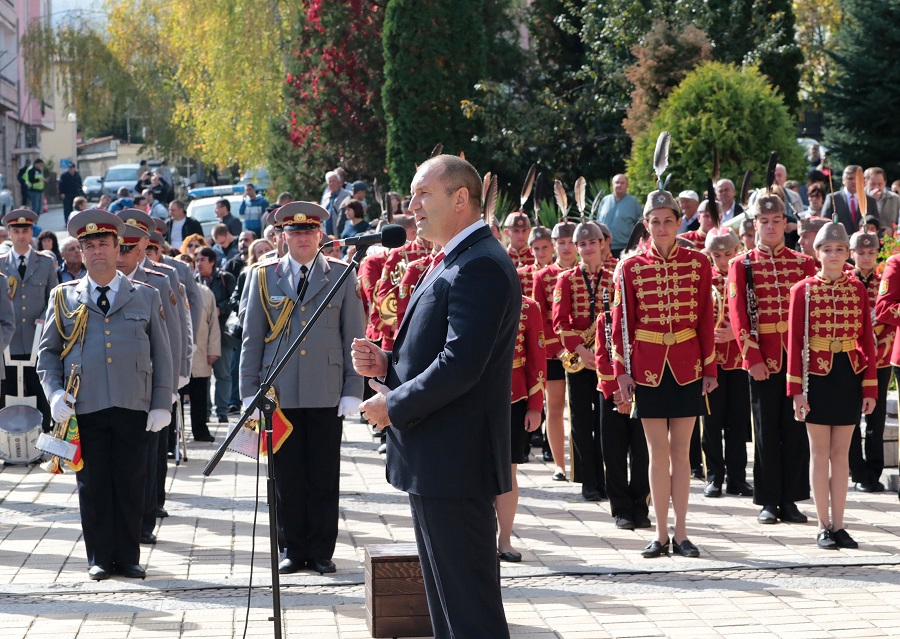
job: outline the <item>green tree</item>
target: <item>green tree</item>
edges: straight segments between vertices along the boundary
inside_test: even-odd
[[[845,19],[835,44],[835,85],[825,99],[826,130],[825,134],[826,142],[842,162],[882,167],[896,177],[900,167],[897,150],[900,145],[900,124],[897,120],[892,91],[896,78],[900,76],[893,55],[900,43],[900,5],[869,0],[848,0],[844,3]]]
[[[789,174],[799,175],[803,166],[803,150],[796,144],[794,127],[788,110],[779,96],[755,66],[740,70],[736,66],[710,61],[702,65],[689,74],[662,104],[650,127],[634,141],[633,151],[628,163],[628,176],[634,193],[643,194],[655,189],[655,175],[651,166],[657,136],[663,130],[671,132],[669,171],[673,175],[669,190],[693,189],[702,192],[712,172],[713,148],[717,149],[721,165],[721,175],[738,183],[746,170],[754,170],[754,187],[763,186],[766,165],[771,151],[777,151]]]
[[[834,63],[829,53],[835,50],[835,40],[841,28],[844,14],[843,3],[839,0],[794,0],[793,7],[796,18],[796,39],[804,60],[801,70],[800,85],[800,101],[806,108],[821,109],[823,96],[829,91],[834,82]]]
[[[425,160],[436,143],[442,143],[447,152],[473,154],[474,124],[464,117],[460,103],[473,95],[475,84],[485,77],[486,45],[485,27],[482,18],[482,0],[388,0],[383,35],[385,81],[382,91],[387,137],[387,163],[393,188],[406,189],[415,172],[415,165]]]

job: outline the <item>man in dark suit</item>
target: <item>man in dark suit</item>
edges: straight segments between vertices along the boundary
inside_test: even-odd
[[[498,581],[493,498],[511,489],[510,401],[511,369],[521,301],[521,288],[511,260],[480,217],[481,178],[472,166],[457,156],[440,155],[421,164],[412,183],[410,213],[414,215],[419,236],[444,247],[417,286],[396,335],[393,352],[385,352],[366,340],[353,341],[354,368],[362,375],[383,379],[385,383],[369,382],[378,393],[360,406],[369,423],[387,431],[387,480],[395,487],[408,493],[435,638],[509,637]]]
[[[865,196],[868,204],[867,214],[878,215],[877,201],[871,196],[867,194],[857,194],[856,181],[856,171],[861,168],[857,165],[849,165],[843,171],[842,178],[843,188],[839,191],[828,195],[823,206],[821,216],[830,220],[835,213],[837,213],[839,222],[843,224],[848,233],[852,234],[859,230],[861,223],[865,217],[860,210],[859,197]]]

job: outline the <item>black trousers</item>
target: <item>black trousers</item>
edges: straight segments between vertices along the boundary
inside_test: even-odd
[[[276,487],[278,503],[277,515],[283,555],[297,562],[330,560],[333,556],[338,532],[339,504],[340,450],[342,432],[342,420],[337,414],[337,406],[327,408],[283,409],[284,416],[293,424],[293,430],[274,457]]]
[[[600,394],[597,388],[597,376],[595,371],[585,369],[576,373],[566,373],[571,427],[571,445],[573,461],[573,481],[582,483],[582,490],[605,490],[604,462],[601,438],[600,419],[602,408],[600,404]]]
[[[413,523],[425,585],[428,604],[435,639],[508,639],[509,631],[503,607],[497,570],[496,517],[491,498],[445,499],[409,494]]]
[[[782,370],[763,381],[749,380],[754,432],[754,503],[758,505],[777,505],[809,499],[809,448],[806,428],[794,419],[793,399],[786,395],[786,372]]]
[[[209,389],[210,377],[193,377],[192,375],[187,386],[187,394],[190,399],[190,414],[192,434],[194,438],[209,436],[208,419],[209,415],[208,408]]]
[[[159,451],[161,441],[167,443],[165,428],[162,432],[147,432],[146,459],[146,479],[144,488],[141,533],[152,533],[156,523],[156,514],[158,503],[157,493]],[[163,459],[166,460],[165,451],[163,451]]]
[[[76,475],[84,541],[89,565],[102,565],[110,569],[114,564],[127,565],[140,564],[139,538],[143,511],[147,456],[147,412],[115,408],[109,408],[96,412],[77,415],[80,433],[84,466]]]
[[[875,408],[871,414],[863,416],[866,424],[865,459],[863,457],[863,449],[860,425],[856,426],[852,437],[849,455],[849,461],[852,481],[859,483],[875,483],[879,481],[884,467],[884,454],[883,441],[886,416],[886,399],[892,371],[892,367],[884,367],[877,370],[878,384],[878,395]]]
[[[641,420],[622,414],[615,410],[615,403],[601,395],[602,412],[601,419],[601,434],[605,475],[605,485],[613,517],[624,517],[634,521],[642,521],[648,517],[648,503],[650,491],[648,471],[649,459],[647,445]]]
[[[42,415],[42,430],[47,433],[52,429],[50,409],[48,401],[40,384],[39,377],[34,366],[25,366],[23,370],[24,396],[34,396],[36,400],[36,408]],[[5,369],[4,390],[6,396],[19,395],[18,390],[16,372],[16,367],[7,365]],[[21,355],[11,355],[11,359],[20,360],[29,360],[29,355]]]
[[[702,444],[706,460],[707,480],[721,486],[727,477],[730,484],[745,482],[747,458],[746,449],[746,433],[750,423],[750,407],[749,374],[744,369],[726,370],[717,366],[718,386],[709,396],[710,414],[702,418]]]

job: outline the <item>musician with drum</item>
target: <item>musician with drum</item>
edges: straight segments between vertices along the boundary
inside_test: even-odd
[[[858,544],[845,530],[843,521],[849,475],[849,451],[853,432],[860,419],[860,412],[867,415],[874,409],[878,392],[878,385],[874,338],[868,293],[864,284],[844,272],[850,246],[848,235],[843,225],[835,221],[827,224],[818,232],[813,245],[822,267],[815,276],[806,278],[792,287],[790,295],[787,365],[788,395],[792,396],[797,420],[806,422],[811,458],[811,485],[820,529],[816,544],[823,549],[857,548]]]

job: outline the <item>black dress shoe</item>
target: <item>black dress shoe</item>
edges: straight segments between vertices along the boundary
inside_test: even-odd
[[[601,501],[602,497],[600,491],[593,489],[582,489],[582,496],[585,501]]]
[[[228,419],[227,415],[222,415],[218,416],[218,423],[222,424],[226,424],[228,423]]]
[[[721,485],[718,485],[714,482],[709,482],[704,491],[704,496],[710,498],[716,498],[721,497],[722,493]]]
[[[156,518],[165,518],[169,517],[169,515],[165,508],[161,507],[157,507],[156,512],[155,514]]]
[[[556,471],[552,476],[553,481],[560,481],[564,482],[568,480],[564,472],[562,472]]]
[[[616,517],[615,525],[617,529],[624,530],[635,530],[635,524],[630,518],[626,517]]]
[[[687,539],[683,540],[682,542],[678,542],[673,539],[672,546],[672,553],[686,557],[693,558],[699,557],[699,551],[695,545]]]
[[[332,560],[308,560],[307,563],[308,567],[321,574],[332,573],[336,572],[336,567]]]
[[[140,544],[157,544],[157,537],[155,534],[147,532],[148,533],[141,533],[140,538]]]
[[[637,518],[635,522],[635,529],[647,529],[652,527],[651,521],[647,516],[642,518]]]
[[[801,512],[795,503],[789,502],[781,506],[779,513],[779,517],[783,522],[794,523],[808,523],[808,517]]]
[[[845,529],[840,529],[832,532],[832,536],[838,548],[842,548],[855,549],[859,547],[858,543],[849,535]]]
[[[668,555],[669,551],[669,541],[667,538],[665,544],[661,544],[657,539],[648,544],[641,552],[642,557],[647,558],[656,558],[663,554]]]
[[[695,468],[693,469],[692,470],[692,477],[696,479],[701,480],[705,479],[705,475],[703,469],[701,468]]]
[[[121,565],[117,566],[116,574],[128,578],[141,579],[145,579],[146,575],[145,569],[141,565],[135,564],[130,565]]]
[[[553,456],[551,451],[545,449],[542,453],[542,457],[545,462],[553,462],[554,460]]]
[[[231,414],[239,414],[243,411],[242,410],[241,406],[236,404],[231,404],[228,408],[228,413]]]
[[[819,532],[817,536],[817,547],[824,549],[837,549],[838,545],[834,539],[833,534],[831,530],[826,529]]]
[[[760,512],[757,519],[760,524],[773,524],[777,523],[778,515],[778,508],[773,505],[765,505]]]
[[[754,492],[753,486],[744,480],[743,482],[733,483],[726,483],[726,493],[730,495],[737,495],[745,497],[752,497]]]
[[[112,573],[110,569],[102,565],[98,564],[90,567],[88,571],[89,578],[96,581],[105,580],[110,578]]]
[[[292,574],[298,572],[303,567],[303,563],[286,557],[279,562],[278,569],[279,574]]]
[[[521,552],[513,551],[506,551],[504,552],[499,552],[498,556],[501,561],[516,563],[521,562],[522,558]]]
[[[215,441],[215,437],[210,434],[205,434],[207,435],[195,436],[193,437],[194,442],[206,442],[211,443]]]

